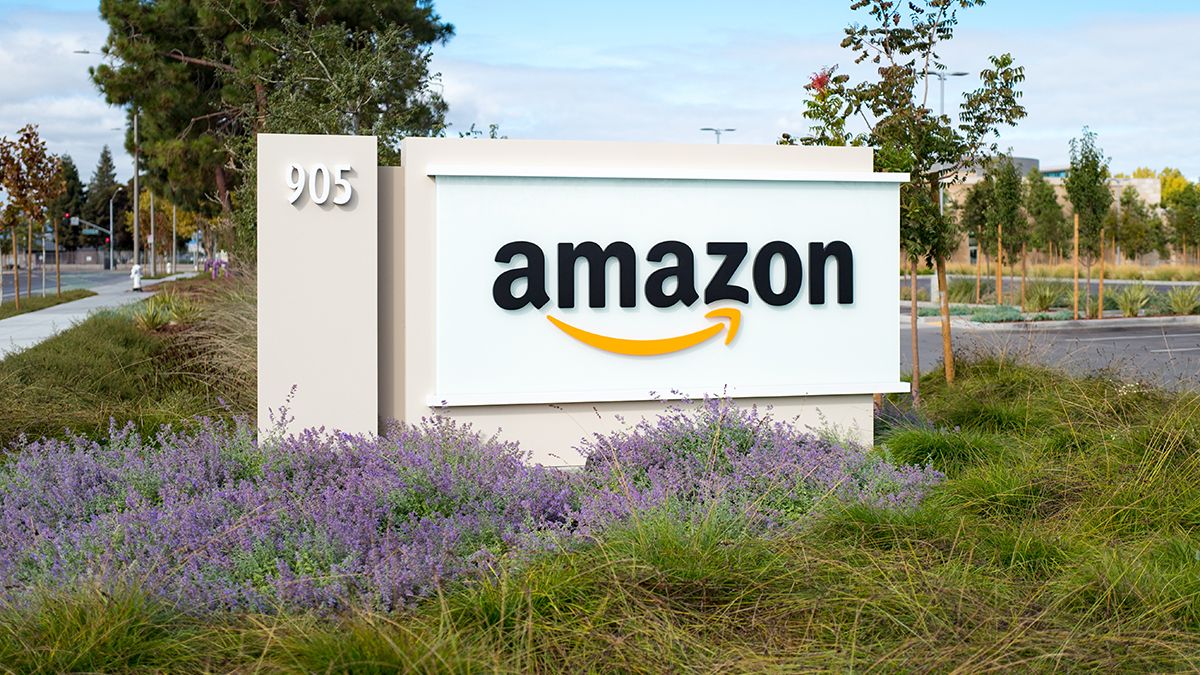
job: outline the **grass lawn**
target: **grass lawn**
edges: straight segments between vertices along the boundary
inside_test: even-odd
[[[816,509],[768,537],[726,513],[689,521],[660,510],[641,513],[569,550],[492,562],[494,575],[472,583],[450,582],[414,608],[384,612],[368,607],[338,611],[195,612],[186,599],[171,603],[144,595],[133,578],[124,591],[83,586],[40,594],[0,611],[0,662],[15,672],[103,671],[186,672],[573,672],[1014,671],[1164,672],[1200,669],[1200,395],[1174,394],[1099,377],[1080,379],[996,359],[960,364],[960,380],[951,388],[935,376],[924,378],[924,409],[914,413],[898,401],[876,420],[884,454],[894,462],[928,462],[947,475],[918,508],[892,509],[855,504]]]
[[[0,320],[25,313],[40,310],[60,304],[93,296],[95,292],[85,289],[74,289],[65,291],[59,296],[53,295],[25,297],[21,298],[19,310],[14,301],[10,300],[0,304]]]
[[[148,331],[139,317],[146,302],[126,309],[96,313],[77,325],[33,347],[0,360],[0,444],[6,445],[23,434],[31,436],[63,436],[65,429],[91,436],[102,436],[108,432],[110,418],[121,424],[131,421],[147,432],[163,424],[180,424],[197,415],[224,415],[250,410],[254,398],[253,379],[229,377],[223,363],[244,361],[242,352],[228,358],[217,352],[221,343],[246,343],[244,322],[230,323],[240,317],[253,316],[253,304],[247,309],[229,308],[229,297],[240,297],[229,290],[242,288],[231,283],[167,282],[163,294],[187,299],[195,314],[183,325],[163,325]]]

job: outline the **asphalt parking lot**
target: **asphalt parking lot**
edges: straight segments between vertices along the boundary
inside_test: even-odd
[[[1143,319],[1144,323],[1117,326],[1086,322],[1079,326],[1047,328],[972,328],[956,325],[952,333],[956,352],[962,354],[1007,354],[1081,374],[1109,370],[1126,379],[1149,383],[1177,390],[1200,390],[1200,317],[1195,321],[1184,323],[1166,323],[1153,319]],[[942,359],[940,329],[936,319],[921,318],[918,340],[922,372],[939,367]],[[903,371],[911,371],[911,334],[908,326],[909,316],[905,311],[901,316],[901,362]]]

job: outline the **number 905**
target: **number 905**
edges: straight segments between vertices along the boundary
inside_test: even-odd
[[[353,197],[353,188],[345,175],[353,170],[350,165],[334,165],[332,172],[323,164],[315,164],[306,172],[305,168],[292,162],[289,166],[287,178],[287,185],[290,190],[289,203],[295,204],[303,195],[306,189],[312,202],[319,205],[329,202],[331,192],[336,192],[331,201],[336,205],[346,205]]]

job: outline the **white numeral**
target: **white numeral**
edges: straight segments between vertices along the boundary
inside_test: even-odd
[[[335,165],[332,174],[325,164],[315,164],[307,171],[299,164],[291,163],[288,168],[286,183],[289,190],[289,203],[295,204],[305,193],[306,187],[310,199],[313,203],[321,205],[329,201],[331,191],[335,192],[332,200],[335,205],[342,206],[348,204],[353,199],[353,187],[346,175],[353,172],[352,166],[348,164]]]
[[[289,197],[289,202],[293,204],[302,196],[306,183],[304,169],[299,165],[294,163],[289,165],[287,181],[288,188],[293,191]]]

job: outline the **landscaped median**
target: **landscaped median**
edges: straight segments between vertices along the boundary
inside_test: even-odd
[[[1000,360],[960,364],[959,381],[949,388],[935,375],[926,379],[922,411],[891,400],[877,419],[878,449],[856,448],[718,400],[690,404],[614,435],[583,441],[589,465],[574,474],[527,466],[518,448],[443,421],[393,427],[381,437],[273,433],[260,437],[246,425],[230,419],[152,435],[116,429],[101,438],[22,442],[0,470],[0,566],[7,601],[0,615],[0,662],[15,671],[312,672],[340,671],[639,672],[817,670],[1193,670],[1200,664],[1200,399],[1101,378],[1080,379]]]

